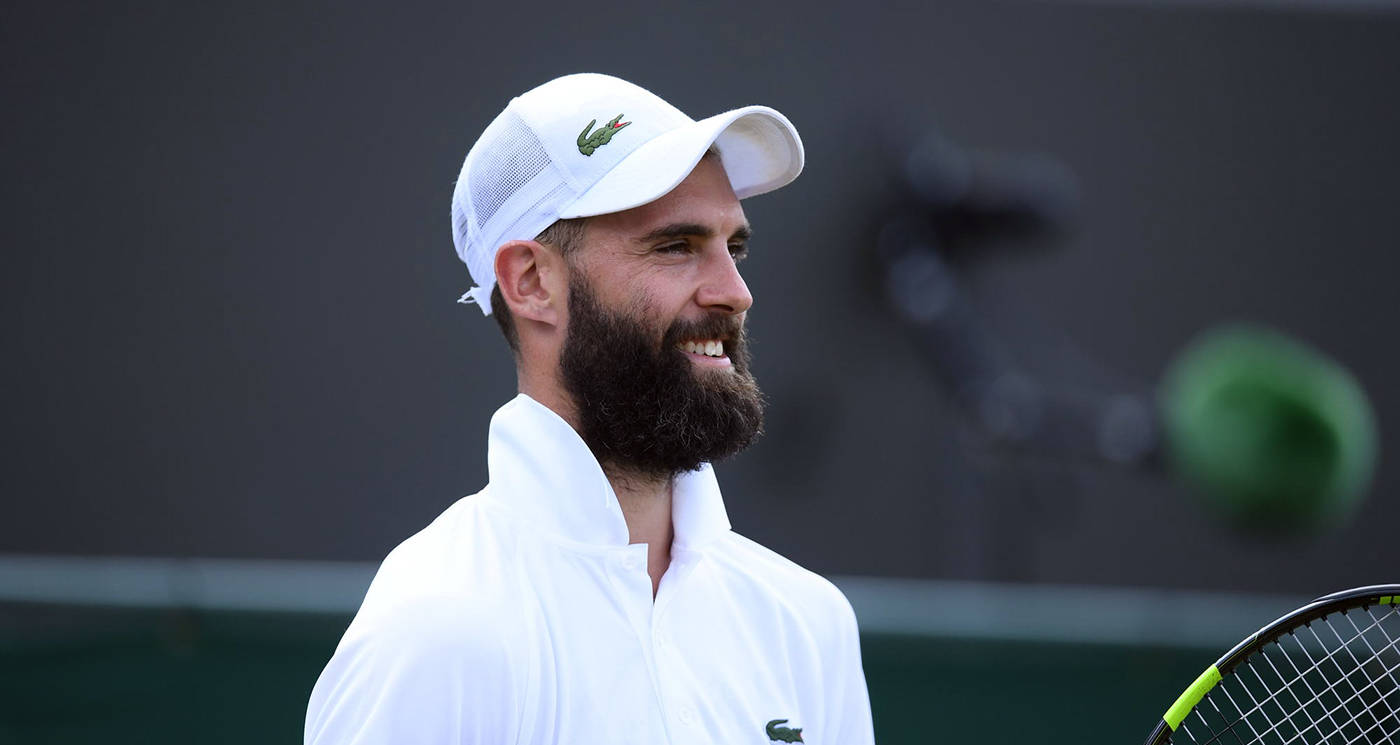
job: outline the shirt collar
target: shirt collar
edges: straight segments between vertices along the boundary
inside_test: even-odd
[[[523,393],[498,409],[491,421],[488,442],[489,489],[492,501],[546,533],[570,542],[611,546],[627,546],[629,533],[615,493],[591,451],[571,426],[554,412]],[[681,473],[673,482],[672,522],[675,533],[674,547],[695,551],[731,528],[711,465],[705,462],[698,470]]]

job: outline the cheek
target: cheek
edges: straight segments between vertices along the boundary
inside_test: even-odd
[[[627,282],[622,292],[622,301],[619,305],[635,318],[649,320],[651,325],[667,327],[678,317],[682,315],[692,295],[684,288],[688,286],[663,272],[652,272],[638,273]]]
[[[654,289],[644,285],[626,283],[604,300],[606,313],[622,319],[635,330],[645,336],[660,341],[669,332],[677,316],[674,311],[657,297]]]
[[[605,268],[595,267],[590,280],[598,298],[610,312],[624,314],[636,324],[654,331],[659,339],[680,319],[688,317],[695,295],[696,268],[691,264],[666,264],[644,260],[638,261],[618,262]]]

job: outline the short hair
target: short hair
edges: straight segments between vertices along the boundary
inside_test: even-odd
[[[561,255],[568,259],[582,247],[586,224],[588,217],[557,220],[535,237],[535,241],[559,250]],[[493,315],[513,353],[519,354],[519,340],[514,321],[508,306],[505,302],[497,282],[493,287],[490,299]],[[701,156],[701,161],[721,157],[717,147],[713,145]]]
[[[582,247],[587,218],[559,219],[536,236],[535,241],[558,250],[567,259]],[[513,353],[519,353],[519,340],[512,314],[502,295],[498,282],[492,289],[491,298],[492,313]]]

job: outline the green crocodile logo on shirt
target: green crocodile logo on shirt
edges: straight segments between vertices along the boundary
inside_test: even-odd
[[[597,148],[607,144],[619,130],[629,125],[632,122],[620,122],[624,114],[620,114],[590,134],[590,130],[596,125],[596,119],[592,120],[584,127],[577,140],[578,149],[584,156],[591,156]]]
[[[770,741],[790,743],[799,742],[805,742],[801,736],[802,728],[791,728],[780,726],[790,721],[786,719],[776,719],[767,723],[765,730]]]

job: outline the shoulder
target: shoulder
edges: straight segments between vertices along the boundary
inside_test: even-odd
[[[738,533],[731,532],[720,540],[714,552],[716,561],[727,575],[729,583],[739,585],[754,595],[753,602],[774,604],[783,611],[782,615],[807,620],[805,624],[829,635],[854,634],[856,630],[855,615],[847,598],[832,582],[774,551]]]
[[[464,595],[480,596],[498,586],[506,556],[512,551],[514,536],[508,524],[494,515],[488,505],[487,492],[483,492],[459,499],[428,525],[390,551],[379,567],[364,600],[359,614],[408,598],[427,596],[449,601]]]
[[[346,637],[383,635],[399,641],[421,644],[452,644],[480,637],[486,632],[510,627],[514,593],[510,590],[513,573],[508,559],[513,538],[500,522],[492,520],[479,494],[457,501],[428,526],[393,549],[381,564]]]
[[[409,733],[424,740],[489,741],[512,728],[522,686],[520,674],[530,650],[524,642],[520,605],[506,589],[511,574],[500,572],[499,537],[492,535],[468,497],[447,510],[437,521],[396,548],[383,562],[360,608],[314,687],[308,708],[306,742],[387,743],[397,741],[398,734]],[[463,737],[469,728],[486,736],[484,740]],[[463,536],[481,539],[465,546],[457,542]]]
[[[489,610],[422,594],[371,615],[357,615],[316,682],[308,702],[304,738],[309,745],[387,745],[398,742],[449,742],[482,743],[513,741],[524,698],[525,647]]]

